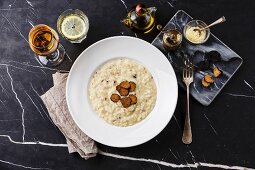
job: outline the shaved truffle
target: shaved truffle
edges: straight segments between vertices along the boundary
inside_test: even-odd
[[[136,96],[131,94],[130,96],[129,94],[129,96],[131,100],[131,105],[138,103],[137,102],[137,97]]]
[[[136,87],[136,84],[135,83],[131,81],[130,83],[129,81],[130,87],[129,91],[131,92],[135,91]]]
[[[120,83],[120,87],[127,89],[131,88],[130,87],[130,85],[128,81],[124,81]]]
[[[121,96],[127,96],[129,93],[130,92],[126,89],[121,87],[119,91],[118,91]]]
[[[119,85],[117,86],[116,87],[117,92],[118,91],[121,96],[126,96],[130,93],[129,92],[127,89],[123,88]]]
[[[204,61],[199,62],[197,65],[200,70],[206,70],[210,69],[210,64],[208,60],[204,60]]]
[[[205,87],[209,87],[210,83],[206,82],[204,78],[202,80],[202,85]]]
[[[204,80],[209,83],[213,83],[214,81],[212,76],[208,74],[207,74],[204,76]]]
[[[128,108],[131,104],[131,100],[130,97],[125,97],[120,100],[122,105],[124,108]]]
[[[211,51],[207,53],[206,54],[207,57],[210,62],[216,62],[221,61],[221,56],[219,52],[217,51]]]
[[[219,67],[214,67],[213,70],[214,77],[219,77],[217,76],[221,75],[222,72],[217,68]]]
[[[114,94],[111,95],[111,101],[115,102],[116,104],[119,100],[120,101],[123,107],[126,108],[127,108],[132,105],[137,103],[137,97],[133,94],[129,94],[129,92],[131,92],[135,91],[136,87],[136,84],[134,82],[130,81],[123,81],[118,85],[116,86],[116,90],[117,90],[119,94],[114,93]]]
[[[121,88],[121,86],[119,85],[117,85],[116,88],[117,91],[119,92]]]
[[[112,101],[116,103],[117,102],[120,100],[120,96],[117,94],[112,94],[110,98],[111,100]]]

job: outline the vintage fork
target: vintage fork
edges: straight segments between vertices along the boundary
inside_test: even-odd
[[[190,119],[189,106],[189,87],[190,85],[193,81],[194,72],[193,71],[193,64],[188,60],[187,60],[184,62],[185,66],[183,69],[183,80],[186,85],[187,91],[187,108],[186,112],[185,123],[184,127],[182,140],[184,144],[190,144],[192,141],[192,135]]]

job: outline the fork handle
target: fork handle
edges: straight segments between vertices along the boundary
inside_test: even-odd
[[[187,111],[186,109],[187,113],[186,111],[185,123],[184,127],[182,140],[184,144],[190,144],[192,141],[192,134],[190,120],[189,105],[189,84],[187,87]]]

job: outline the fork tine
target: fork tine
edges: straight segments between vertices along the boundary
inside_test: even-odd
[[[183,68],[183,79],[185,76],[185,70],[184,69],[186,68]]]
[[[190,65],[189,70],[189,76],[191,79],[192,75],[192,67]]]
[[[184,68],[183,71],[183,78],[187,77],[186,76],[186,68]]]
[[[185,60],[185,64],[183,68],[183,77],[185,78],[187,74],[187,71],[186,62]]]
[[[191,68],[192,74],[192,78],[194,75],[194,68],[193,63]]]
[[[193,78],[194,73],[193,69],[193,65],[192,61],[189,60],[189,59],[185,59],[187,60],[184,60],[183,75],[183,79],[186,78]]]
[[[187,71],[187,77],[188,79],[190,75],[190,71],[188,66]]]
[[[190,73],[189,77],[191,78],[193,75],[193,65],[192,61],[189,61],[189,69]]]
[[[191,67],[192,77],[194,76],[194,67],[193,63],[191,63]]]
[[[187,72],[188,74],[187,69],[188,68],[187,65],[188,63],[186,59],[184,62],[183,74],[183,78],[187,78]]]
[[[187,73],[186,77],[189,78],[190,75],[188,74],[190,74],[189,67],[187,67]]]

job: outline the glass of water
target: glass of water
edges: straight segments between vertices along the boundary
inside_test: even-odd
[[[88,18],[81,10],[77,9],[69,9],[65,11],[59,16],[57,23],[57,27],[58,31],[64,38],[68,40],[72,43],[80,43],[86,38],[89,28],[89,22]]]

